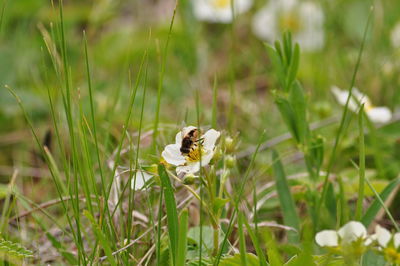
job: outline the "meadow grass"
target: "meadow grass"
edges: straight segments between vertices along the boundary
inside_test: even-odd
[[[25,102],[17,83],[4,86],[20,108],[24,122],[19,122],[32,134],[40,169],[48,169],[47,180],[18,181],[20,166],[16,165],[1,198],[0,245],[1,264],[37,264],[184,265],[381,265],[396,264],[399,253],[394,237],[384,249],[374,238],[366,245],[367,236],[361,236],[348,244],[341,235],[338,245],[326,249],[316,244],[315,235],[323,229],[339,229],[350,221],[357,221],[370,230],[377,223],[384,224],[399,233],[396,197],[399,183],[398,168],[388,167],[400,161],[381,142],[382,136],[395,136],[388,146],[397,148],[399,123],[395,119],[381,127],[375,125],[369,117],[365,105],[355,98],[353,89],[362,78],[363,62],[372,53],[368,51],[370,28],[374,13],[370,11],[354,58],[343,64],[351,76],[343,79],[348,81],[348,95],[339,120],[329,117],[315,123],[318,113],[311,101],[310,85],[303,67],[312,56],[307,57],[303,66],[301,47],[290,32],[285,32],[280,40],[271,45],[252,41],[242,45],[237,35],[242,24],[235,18],[229,26],[213,29],[226,33],[227,50],[220,60],[227,62],[224,69],[210,74],[198,64],[192,74],[190,68],[195,60],[180,47],[193,45],[197,40],[195,34],[216,34],[205,26],[201,28],[186,13],[190,7],[188,0],[176,3],[170,16],[168,26],[161,30],[151,28],[139,33],[137,41],[122,41],[140,47],[132,52],[121,51],[123,57],[120,70],[107,70],[108,86],[113,86],[104,103],[98,101],[104,79],[95,63],[101,55],[91,43],[95,41],[91,27],[79,33],[78,41],[72,37],[69,18],[65,17],[67,4],[62,2],[50,4],[50,11],[56,18],[51,24],[39,26],[46,52],[41,52],[40,80],[47,103],[47,124],[54,143],[43,142],[40,120]],[[211,127],[221,132],[211,162],[203,164],[203,152],[199,152],[199,172],[182,176],[161,154],[166,144],[174,142],[174,135],[189,125],[193,125],[204,133]],[[257,106],[258,114],[246,110],[246,102],[260,97],[254,84],[267,71],[270,93],[267,103],[276,106]],[[2,33],[8,2],[3,0],[0,16],[0,38],[9,33]],[[189,92],[186,98],[170,89],[175,86],[187,87]],[[349,106],[354,98],[359,105],[357,113],[352,112]],[[238,47],[251,48],[245,56],[237,54]],[[257,57],[263,59],[251,69],[244,69]],[[242,82],[252,84],[247,91],[240,90]],[[25,195],[28,188],[40,196],[31,199],[32,194]],[[192,24],[193,33],[183,28]],[[203,150],[203,142],[199,140],[199,151]],[[209,82],[205,88],[201,88],[203,81]]]

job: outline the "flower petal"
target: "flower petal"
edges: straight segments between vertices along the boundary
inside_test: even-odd
[[[370,109],[366,112],[370,120],[375,123],[386,123],[390,121],[392,117],[392,113],[389,108],[385,107],[375,107]]]
[[[192,1],[193,5],[193,12],[196,17],[200,20],[209,21],[209,22],[230,23],[232,20],[232,11],[230,1],[225,5],[219,6],[214,3],[217,1],[203,0],[195,0],[197,1]],[[242,13],[248,10],[251,6],[253,1],[251,0],[234,0],[234,7],[235,15]]]
[[[270,1],[268,5],[256,13],[253,18],[252,25],[252,30],[255,35],[259,38],[268,42],[272,43],[278,38],[279,34],[277,25],[277,21],[276,14],[277,6],[275,1]]]
[[[134,191],[140,190],[144,187],[145,183],[153,177],[154,176],[147,173],[148,172],[141,171],[137,171],[136,174],[136,181],[134,180],[135,176],[134,174],[132,181],[131,182],[131,186],[132,190],[136,190]]]
[[[374,234],[369,236],[365,239],[364,244],[366,246],[367,246],[371,244],[375,241],[377,240],[377,236],[378,235]]]
[[[332,230],[324,230],[322,231],[317,233],[315,237],[315,240],[318,245],[322,247],[333,247],[338,246],[338,235],[336,231]]]
[[[220,132],[213,129],[210,129],[201,137],[204,138],[203,147],[207,150],[211,151],[214,150],[215,144],[215,143],[219,137],[220,136]]]
[[[332,86],[331,89],[331,91],[340,105],[345,106],[349,93],[350,92],[342,90],[336,86]],[[351,98],[349,102],[349,103],[348,107],[351,111],[356,112],[358,108],[358,106],[357,102],[353,99]]]
[[[202,154],[201,161],[202,162],[201,165],[202,167],[207,166],[213,157],[215,152],[211,151],[206,152],[208,153]]]
[[[365,238],[367,235],[367,231],[365,227],[362,223],[355,221],[350,221],[338,230],[338,234],[344,243],[349,243],[354,241],[360,238]]]
[[[194,162],[192,163],[187,163],[187,165],[182,166],[178,166],[176,169],[177,175],[179,176],[181,174],[185,174],[185,175],[190,173],[194,174],[198,172],[200,169],[200,163],[198,162]]]
[[[392,236],[390,232],[386,229],[380,226],[381,225],[376,225],[375,230],[375,232],[376,238],[380,246],[384,248],[385,247],[386,247],[390,240],[391,240]]]
[[[182,131],[179,131],[176,135],[175,140],[175,144],[180,145],[182,144],[183,135]]]
[[[171,145],[167,145],[161,155],[168,163],[176,166],[181,165],[182,165],[186,162],[185,158],[181,155],[180,149],[180,145],[176,144],[169,144]]]
[[[394,245],[396,249],[400,246],[400,233],[395,233],[393,237],[393,239]]]

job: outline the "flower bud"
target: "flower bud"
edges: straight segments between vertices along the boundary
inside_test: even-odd
[[[227,155],[225,158],[225,163],[226,167],[230,169],[235,167],[236,165],[236,157],[231,155]]]
[[[234,139],[229,136],[227,136],[226,138],[225,136],[224,142],[225,148],[227,152],[233,152],[235,148],[235,143]]]
[[[183,184],[187,185],[191,185],[195,183],[195,182],[198,177],[191,173],[190,173],[186,175],[183,180]]]
[[[213,159],[212,158],[213,162],[215,162],[219,161],[219,158],[220,160],[222,156],[222,152],[220,147],[217,147],[214,152]]]

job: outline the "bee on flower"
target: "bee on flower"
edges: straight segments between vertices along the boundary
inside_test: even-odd
[[[364,104],[364,109],[368,117],[372,122],[377,123],[386,123],[390,121],[392,117],[392,113],[389,108],[385,107],[377,107],[373,106],[369,98],[358,90],[357,88],[353,88],[352,92],[353,98],[350,99],[348,106],[349,109],[354,112],[357,112],[359,104]],[[336,86],[332,86],[331,90],[333,94],[339,103],[344,106],[346,103],[349,93],[350,92],[342,90]]]
[[[323,48],[325,39],[323,26],[324,20],[324,14],[320,6],[313,2],[309,1],[304,2],[296,0],[270,0],[267,5],[263,8],[254,16],[252,25],[253,33],[259,38],[270,43],[274,43],[285,31],[290,31],[292,34],[294,42],[298,42],[302,49],[308,51],[314,51]]]
[[[175,143],[167,145],[163,151],[162,154],[163,159],[169,164],[177,166],[176,171],[178,176],[197,173],[200,169],[200,166],[207,166],[210,162],[214,155],[215,144],[220,135],[220,132],[213,129],[208,130],[202,136],[200,130],[193,126],[189,126],[184,128],[176,134]]]
[[[249,10],[252,5],[252,0],[193,0],[192,3],[193,7],[193,11],[196,18],[202,21],[205,21],[213,23],[223,23],[227,24],[232,22],[233,18],[232,11],[236,16]],[[232,2],[233,4],[233,10],[232,7]]]

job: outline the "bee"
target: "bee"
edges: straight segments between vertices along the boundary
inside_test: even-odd
[[[183,136],[181,145],[180,150],[183,155],[188,155],[198,147],[199,143],[202,144],[203,140],[204,139],[199,138],[199,130],[195,128],[196,129],[193,129],[188,132]]]

